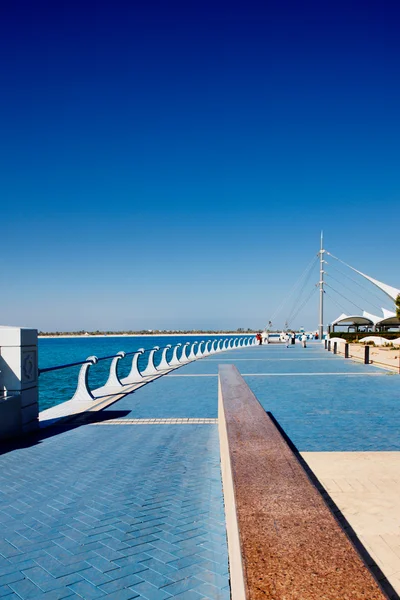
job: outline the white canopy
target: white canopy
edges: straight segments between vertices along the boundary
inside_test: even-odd
[[[344,313],[332,322],[332,325],[360,325],[373,326],[374,322],[369,318],[365,316],[357,315],[346,315]]]
[[[363,311],[363,316],[368,319],[372,321],[375,325],[376,324],[380,321],[381,321],[382,317],[378,316],[372,314],[367,312],[368,311]]]
[[[351,269],[362,276],[368,280],[385,293],[393,300],[395,301],[397,297],[400,293],[400,289],[395,288],[377,280],[367,275],[348,265]]]

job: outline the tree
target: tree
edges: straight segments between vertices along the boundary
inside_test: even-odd
[[[396,314],[399,319],[400,319],[400,294],[399,294],[396,299],[395,303],[396,307]]]

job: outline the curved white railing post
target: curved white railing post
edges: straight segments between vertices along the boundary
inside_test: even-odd
[[[249,338],[247,336],[245,339],[244,337],[244,342],[243,346],[245,347],[249,346],[248,345]]]
[[[239,338],[235,338],[234,341],[233,349],[234,348],[238,348],[239,346]]]
[[[145,348],[139,348],[133,355],[131,368],[128,376],[122,380],[123,385],[135,383],[143,382],[143,378],[138,368],[138,361],[140,356],[145,352]]]
[[[228,339],[226,339],[228,338],[224,339],[223,344],[221,350],[224,351],[228,349]]]
[[[198,344],[196,355],[196,358],[200,358],[204,355],[202,351],[202,345],[204,344],[204,340],[201,340]]]
[[[252,344],[253,346],[256,345],[256,338],[254,337],[252,341]]]
[[[110,387],[108,386],[117,387],[122,387],[123,385],[120,380],[118,374],[118,364],[121,359],[125,357],[125,352],[122,351],[117,353],[117,355],[113,358],[110,366],[110,370],[108,379],[104,387]]]
[[[204,353],[203,351],[203,356],[207,356],[211,354],[211,350],[209,346],[211,344],[211,340],[208,340],[205,344]]]
[[[217,344],[218,344],[217,340],[213,340],[211,344],[210,353],[211,354],[213,354],[217,352]]]
[[[241,349],[244,345],[244,338],[240,338],[239,341],[239,346]]]
[[[189,362],[189,358],[186,353],[186,351],[187,347],[191,344],[188,342],[186,342],[183,346],[181,356],[179,360],[179,363],[182,364]]]
[[[157,370],[166,370],[170,368],[170,365],[167,360],[166,357],[168,350],[172,347],[169,343],[166,347],[164,347],[162,354],[162,358],[160,363],[157,368]]]
[[[180,363],[177,356],[178,348],[179,348],[183,345],[180,343],[178,343],[174,348],[172,358],[169,364],[170,367],[179,366],[180,364]]]
[[[192,343],[191,350],[188,357],[189,360],[192,361],[196,359],[196,355],[194,350],[195,346],[199,343],[196,341]]]
[[[233,347],[233,338],[232,338],[229,340],[228,349],[232,349]]]
[[[86,360],[91,362],[83,364],[79,372],[77,388],[71,400],[82,402],[89,402],[95,399],[93,395],[90,390],[88,382],[88,375],[89,369],[92,365],[98,362],[97,356],[89,356]]]
[[[218,352],[222,352],[225,348],[224,346],[225,340],[221,339],[218,342],[217,350]]]
[[[150,350],[148,361],[146,368],[141,374],[144,377],[146,377],[158,374],[158,372],[155,366],[154,361],[154,355],[159,349],[158,345],[154,347],[154,348]]]

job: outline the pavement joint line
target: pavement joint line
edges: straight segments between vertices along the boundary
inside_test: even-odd
[[[234,358],[235,362],[238,361],[255,361],[270,362],[275,361],[273,362],[280,361],[278,362],[285,361],[309,361],[328,360],[331,358],[328,356],[324,357],[318,358],[298,358],[294,357],[290,358],[270,358],[266,359],[262,358]],[[227,361],[230,362],[234,359],[223,358],[225,359],[205,359],[205,362],[223,362]]]
[[[241,373],[242,376],[262,376],[266,377],[271,376],[384,376],[388,373],[373,372],[375,373],[355,372],[315,372],[311,373],[292,372],[288,373]],[[175,375],[170,375],[170,377],[218,377],[218,374],[173,374]]]
[[[90,425],[154,425],[187,424],[217,424],[219,419],[213,418],[172,418],[168,419],[164,418],[158,419],[111,419],[106,421],[102,421],[97,423],[90,423]]]

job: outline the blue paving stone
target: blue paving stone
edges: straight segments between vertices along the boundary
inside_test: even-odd
[[[134,598],[140,597],[139,594],[132,589],[128,588],[124,588],[126,589],[119,590],[113,593],[109,594],[107,594],[106,599],[109,600],[130,600]]]
[[[193,577],[188,577],[175,582],[168,584],[162,588],[164,592],[165,591],[174,596],[190,590],[200,585],[200,580]]]
[[[24,579],[10,584],[10,588],[24,600],[29,600],[27,599],[38,597],[36,596],[41,595],[41,591],[33,582],[28,579]]]
[[[11,573],[10,573],[0,576],[0,586],[3,586],[24,579],[24,575],[19,571],[15,571]]]
[[[63,588],[65,589],[51,591],[51,592],[44,593],[40,595],[40,600],[62,600],[67,597],[76,600],[79,598],[70,588]]]
[[[132,574],[115,580],[105,584],[101,586],[101,590],[108,594],[113,593],[119,590],[121,590],[127,587],[132,587],[136,584],[143,582],[143,578],[138,575]]]
[[[4,586],[0,586],[0,597],[4,597],[12,593],[12,589],[7,585],[2,585]]]
[[[76,583],[69,586],[75,593],[86,600],[94,600],[99,597],[104,596],[104,592],[97,587],[98,586],[93,585],[86,581],[82,581],[77,583]]]
[[[204,568],[200,562],[196,564],[192,565],[176,570],[168,574],[168,577],[175,582],[180,581],[186,578],[195,576],[199,573],[204,572]]]
[[[97,586],[103,584],[112,580],[111,575],[105,574],[93,567],[82,572],[81,573],[82,577],[86,580],[93,585]]]
[[[136,585],[131,589],[135,590],[139,594],[141,598],[145,598],[147,600],[164,600],[167,598],[171,598],[170,594],[169,594],[145,581]]]
[[[217,394],[218,390],[216,377],[201,377],[201,386],[197,384],[194,392],[194,385],[195,381],[191,378],[165,376],[142,388],[118,402],[118,410],[130,411],[121,418],[192,418],[196,417],[203,418],[217,418]],[[115,404],[107,410],[115,410]],[[192,399],[195,392],[196,400]]]
[[[185,591],[181,593],[174,596],[175,599],[182,600],[200,600],[205,597],[199,593],[195,590],[190,589],[192,590]]]
[[[211,600],[230,600],[231,596],[229,590],[222,590],[217,587],[209,583],[205,583],[196,588],[196,592],[197,592],[210,599]]]

